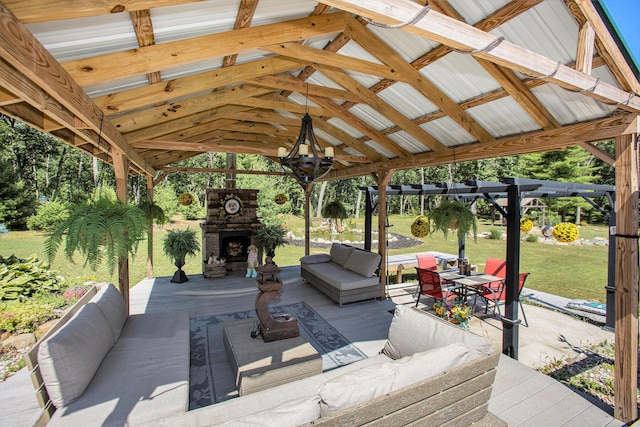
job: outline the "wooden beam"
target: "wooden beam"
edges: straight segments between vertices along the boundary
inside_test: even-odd
[[[127,180],[129,172],[129,160],[122,153],[115,151],[112,156],[116,185],[116,193],[119,200],[126,204],[128,195],[127,188]],[[130,285],[129,278],[129,273],[128,254],[127,256],[118,258],[118,276],[119,290],[123,296],[128,315],[130,307],[129,289]]]
[[[206,173],[239,174],[256,175],[283,176],[292,176],[292,174],[278,171],[267,171],[245,170],[238,169],[216,168],[206,168],[184,167],[172,167],[166,166],[160,170],[167,173],[176,172],[202,173]]]
[[[294,102],[283,100],[275,100],[264,97],[260,98],[255,97],[247,99],[246,98],[233,101],[232,104],[249,107],[276,110],[288,111],[294,113],[303,114],[307,111],[310,115],[321,116],[332,116],[332,113],[322,108],[302,105],[293,103]],[[259,89],[263,91],[267,89]]]
[[[291,59],[297,60],[304,64],[309,64],[314,66],[319,65],[340,69],[345,69],[390,79],[397,81],[405,81],[405,78],[393,68],[386,65],[355,58],[339,54],[290,42],[288,43],[280,43],[273,45],[262,46],[260,49],[279,55],[285,56]]]
[[[576,70],[586,74],[591,74],[595,45],[594,46],[595,38],[595,33],[592,26],[589,22],[585,22],[581,27],[579,33],[577,50],[576,55],[576,64],[575,68]]]
[[[363,102],[357,95],[345,90],[326,87],[318,85],[309,84],[305,83],[290,75],[285,76],[267,76],[255,78],[247,82],[253,85],[291,92],[297,92],[304,96],[309,95],[342,100],[358,103]]]
[[[480,142],[485,142],[493,139],[492,135],[467,113],[441,89],[408,63],[395,51],[386,45],[383,41],[367,30],[356,19],[348,19],[345,32],[370,53],[396,70],[405,77],[404,81],[450,117],[454,121]],[[414,135],[419,141],[428,145],[431,149],[437,151],[447,147],[429,135],[429,139],[423,140]],[[391,120],[410,133],[402,124]]]
[[[640,97],[634,97],[629,93],[603,81],[576,71],[562,65],[558,66],[558,62],[507,41],[503,40],[491,49],[486,48],[499,41],[495,35],[480,30],[434,11],[431,11],[423,18],[414,24],[405,26],[403,30],[463,51],[478,51],[475,56],[528,75],[540,76],[545,80],[572,91],[580,91],[586,96],[608,103],[616,104],[620,108],[636,113],[640,112]],[[408,22],[416,16],[423,8],[410,0],[392,0],[381,2],[374,0],[322,0],[322,3],[390,25]]]
[[[596,157],[613,167],[615,167],[615,159],[612,157],[605,151],[588,142],[579,142],[578,145]]]
[[[237,29],[249,27],[251,23],[257,7],[259,0],[241,0],[238,12],[234,26],[234,29]],[[233,54],[224,57],[222,64],[223,68],[229,67],[235,65],[237,54]]]
[[[637,403],[638,339],[638,182],[638,144],[636,138],[640,135],[621,135],[616,138],[616,231],[615,314],[614,403],[614,414],[615,418],[629,424],[636,420],[638,416]]]
[[[112,119],[112,123],[124,134],[148,127],[154,126],[210,110],[247,98],[257,97],[272,92],[268,89],[247,87],[243,85],[233,87],[229,89],[215,92],[198,97],[194,97],[153,108],[141,111],[120,115]]]
[[[257,77],[289,71],[299,67],[299,63],[285,58],[277,57],[240,64],[221,70],[215,70],[166,81],[146,86],[122,91],[94,98],[97,105],[107,114],[113,114],[148,106],[157,105],[176,99],[203,92],[248,81]]]
[[[386,189],[389,182],[395,171],[394,169],[387,169],[383,170],[378,170],[375,175],[378,188],[378,245],[378,252],[381,256],[382,261],[380,264],[379,272],[381,288],[381,300],[386,300],[387,296],[386,287],[386,282],[387,270],[386,263],[387,241],[387,204]]]
[[[254,50],[266,45],[290,41],[303,40],[343,31],[345,13],[341,12],[241,29],[178,41],[165,43],[64,62],[63,66],[77,83],[84,86],[126,78],[213,58]]]
[[[155,43],[155,38],[153,30],[153,26],[149,9],[139,10],[130,13],[139,47],[154,45]],[[155,71],[147,74],[148,83],[153,84],[161,81],[161,75],[159,71]]]
[[[459,145],[455,147],[455,158],[457,162],[469,161],[564,149],[580,142],[593,142],[613,139],[617,135],[623,134],[634,121],[636,116],[631,114],[623,114],[583,123],[574,124],[555,129],[531,132],[519,135],[499,138],[491,142],[482,144],[476,143]],[[323,180],[331,180],[355,177],[365,175],[383,166],[399,170],[427,166],[432,166],[450,163],[452,159],[451,153],[441,153],[428,152],[400,158],[390,159],[385,161],[363,166],[356,166],[340,171],[331,171]]]
[[[50,21],[85,17],[137,11],[159,7],[172,6],[191,3],[203,0],[141,0],[131,1],[111,0],[100,1],[90,0],[74,0],[71,8],[68,0],[3,0],[3,2],[23,23],[29,23]]]
[[[636,75],[634,74],[615,41],[593,5],[591,1],[579,0],[564,0],[567,7],[575,17],[581,27],[587,22],[592,26],[595,34],[595,40],[597,51],[613,74],[620,85],[625,91],[632,91],[636,93],[640,93],[640,84]]]
[[[0,56],[3,60],[2,64],[8,63],[36,88],[40,88],[52,97],[50,98],[73,114],[72,118],[57,113],[64,110],[57,108],[50,108],[48,114],[56,121],[72,129],[74,117],[78,117],[85,123],[89,125],[95,134],[78,131],[86,140],[94,142],[93,135],[98,135],[115,149],[120,151],[139,168],[149,174],[156,174],[137,153],[133,151],[119,132],[104,117],[103,113],[43,46],[4,5],[0,2],[0,28],[4,29],[0,34]],[[45,110],[41,104],[42,96],[37,96],[35,90],[15,94],[33,105],[38,105],[40,109]],[[13,88],[8,88],[11,92],[15,93]]]
[[[434,151],[446,151],[446,146],[440,142],[403,114],[390,105],[346,73],[342,71],[336,71],[327,69],[323,66],[319,68],[328,77],[348,90],[359,94],[364,102],[384,116],[393,123],[395,123],[412,136],[420,143]],[[409,153],[401,147],[397,147],[402,151],[404,156]]]

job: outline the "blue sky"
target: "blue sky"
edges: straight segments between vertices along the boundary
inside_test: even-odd
[[[638,21],[640,18],[640,0],[598,0],[607,10],[614,24],[618,29],[621,37],[635,61],[636,65],[640,68],[640,31],[638,28]]]

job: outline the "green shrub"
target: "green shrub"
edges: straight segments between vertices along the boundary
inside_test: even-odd
[[[186,206],[180,204],[179,211],[180,213],[185,220],[194,220],[203,219],[206,215],[205,208],[199,206],[197,202]]]
[[[502,230],[495,228],[491,228],[489,231],[489,236],[488,234],[487,239],[496,240],[501,240],[502,238]]]
[[[27,227],[31,230],[38,231],[53,232],[69,217],[68,206],[66,203],[55,201],[51,201],[42,204],[38,207],[36,215],[30,217],[27,221]]]
[[[0,255],[0,301],[5,300],[24,300],[37,293],[46,293],[59,291],[61,286],[64,282],[64,278],[49,269],[49,265],[40,260],[34,255],[26,259],[21,259],[13,255],[5,258]]]
[[[52,298],[48,301],[36,299],[31,299],[23,302],[13,301],[0,305],[0,331],[4,331],[16,334],[34,332],[39,325],[57,317],[55,310],[63,304],[62,296],[57,298]]]
[[[535,243],[539,242],[539,236],[534,234],[528,234],[525,240],[526,242]]]

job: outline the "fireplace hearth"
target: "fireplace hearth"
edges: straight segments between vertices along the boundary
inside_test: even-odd
[[[201,223],[203,244],[203,273],[205,277],[209,277],[207,269],[207,261],[211,255],[226,259],[226,267],[227,271],[242,270],[247,268],[248,247],[252,244],[256,231],[263,226],[257,216],[257,198],[258,190],[232,189],[207,189],[207,214],[205,222]]]

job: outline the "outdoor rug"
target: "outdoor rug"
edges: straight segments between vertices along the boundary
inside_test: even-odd
[[[189,410],[210,405],[237,396],[235,380],[226,356],[222,335],[222,323],[251,318],[258,318],[255,309],[241,312],[190,318],[190,401]],[[297,319],[300,333],[318,352],[322,356],[324,372],[366,358],[365,354],[349,341],[307,304],[303,301],[298,303],[268,308],[272,314],[291,314]]]

